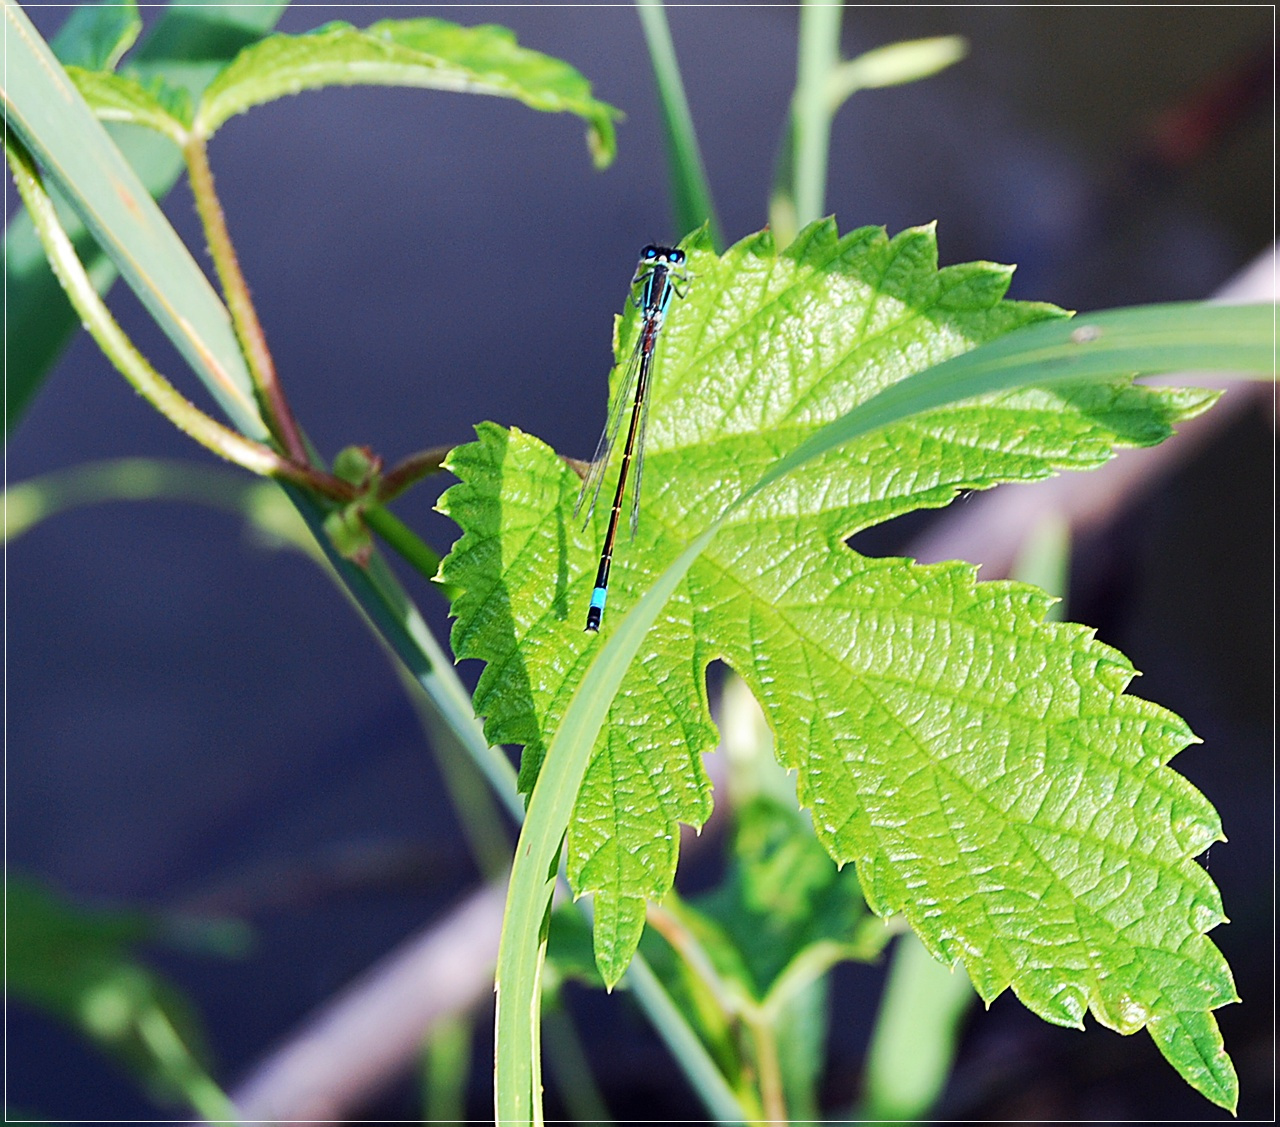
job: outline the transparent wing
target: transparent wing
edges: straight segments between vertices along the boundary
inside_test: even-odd
[[[640,344],[642,336],[638,336],[609,419],[601,435],[587,476],[584,481],[574,508],[574,519],[578,518],[581,512],[584,528],[593,513],[622,421],[632,404],[641,354]]]

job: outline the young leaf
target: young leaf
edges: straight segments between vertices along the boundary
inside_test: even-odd
[[[961,962],[988,1001],[1008,986],[1046,1020],[1078,1026],[1085,1011],[1127,1033],[1164,1014],[1204,1013],[1235,998],[1228,968],[1203,934],[1223,919],[1217,890],[1191,859],[1221,834],[1213,807],[1164,764],[1195,737],[1175,715],[1124,693],[1134,669],[1083,627],[1042,622],[1049,599],[1021,583],[976,584],[972,566],[866,559],[844,544],[853,532],[915,508],[945,505],[960,491],[1100,465],[1117,446],[1153,445],[1212,401],[1212,393],[1138,387],[1123,379],[1016,390],[917,415],[829,451],[738,507],[669,599],[615,700],[577,800],[568,840],[568,872],[576,892],[595,892],[597,960],[607,983],[621,975],[643,927],[645,899],[661,899],[674,876],[677,822],[703,823],[711,803],[699,756],[716,742],[705,704],[704,668],[717,657],[739,671],[763,706],[819,837],[837,862],[854,861],[867,899],[879,913],[902,912],[936,958]],[[689,248],[694,290],[670,310],[651,393],[643,508],[637,539],[620,545],[611,580],[610,613],[616,622],[696,534],[785,452],[885,387],[1024,324],[1063,316],[1051,306],[1002,301],[1010,271],[982,262],[938,270],[932,229],[912,229],[890,240],[872,227],[838,238],[831,222],[812,225],[780,256],[765,233],[714,257],[698,239]],[[580,480],[539,441],[487,425],[449,460],[461,480],[440,503],[465,531],[441,571],[456,590],[454,652],[487,661],[474,699],[491,741],[525,744],[522,778],[526,790],[596,645],[581,632],[606,513],[583,532],[570,517]],[[638,322],[633,309],[620,322],[618,356],[627,356]]]
[[[830,952],[820,959],[818,974],[840,958],[874,959],[879,952],[855,941],[858,925],[867,914],[853,870],[837,870],[809,831],[802,814],[776,806],[772,799],[760,797],[735,812],[731,866],[721,886],[705,896],[693,899],[682,911],[714,921],[724,935],[724,942],[707,950],[723,975],[734,978],[746,996],[764,1003],[786,975],[793,974],[797,960],[821,947]]]
[[[146,88],[134,78],[108,72],[88,70],[69,65],[66,71],[99,120],[140,125],[156,130],[180,147],[186,142],[190,113],[175,113],[160,94]]]
[[[519,46],[510,30],[492,25],[465,28],[439,19],[425,18],[380,21],[363,30],[337,21],[305,35],[274,35],[247,48],[208,86],[196,115],[196,129],[209,137],[231,116],[288,94],[335,85],[410,86],[511,97],[536,110],[575,113],[589,123],[588,142],[598,167],[611,163],[615,150],[613,121],[621,115],[616,109],[591,97],[591,85],[578,71],[562,61]]]

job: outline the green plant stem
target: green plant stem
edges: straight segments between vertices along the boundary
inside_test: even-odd
[[[406,525],[387,509],[379,506],[370,508],[362,514],[369,529],[376,533],[393,549],[427,579],[434,581],[441,558]]]
[[[335,500],[353,500],[356,491],[348,484],[308,466],[296,464],[265,445],[245,437],[212,419],[185,398],[140,354],[109,312],[84,268],[62,226],[30,155],[12,134],[5,131],[5,151],[16,184],[60,282],[91,336],[139,394],[179,429],[221,457],[257,474],[288,480]]]
[[[678,956],[710,993],[720,1011],[728,1017],[740,1019],[750,1034],[755,1059],[762,1121],[772,1123],[788,1123],[784,1086],[775,1029],[783,1003],[775,998],[771,1004],[760,1004],[728,984],[718,972],[695,934],[684,923],[676,894],[673,889],[667,897],[672,909],[651,905],[647,914],[648,923],[662,935]]]
[[[560,1003],[545,1005],[543,1016],[543,1037],[551,1049],[547,1056],[548,1065],[555,1079],[556,1086],[571,1122],[592,1124],[596,1127],[612,1127],[613,1121],[594,1077],[579,1034],[572,1020]]]
[[[4,250],[9,288],[5,330],[7,434],[12,434],[53,363],[78,325],[73,308],[62,300],[60,288],[47,263],[28,217],[21,211],[12,215],[4,234]],[[129,63],[146,82],[160,73],[196,98],[207,83],[246,42],[273,27],[285,5],[279,0],[268,0],[251,8],[220,3],[203,7],[195,20],[188,6],[172,5],[156,13],[140,43],[129,52]],[[167,194],[183,167],[179,150],[156,144],[147,130],[120,130],[115,137],[119,148],[152,196],[159,200]],[[60,59],[89,64],[84,34],[108,20],[117,27],[123,10],[94,5],[78,7],[51,41],[54,55]],[[105,296],[117,277],[115,264],[88,233],[78,215],[64,215],[65,227],[100,292]]]
[[[837,65],[842,10],[841,6],[814,0],[805,0],[800,13],[797,82],[792,109],[794,155],[792,163],[797,230],[819,218],[824,212],[830,130],[832,111],[830,93],[831,76]]]
[[[719,224],[664,9],[660,0],[637,0],[636,5],[654,70],[663,122],[677,229],[684,234],[706,223],[713,244],[719,249],[723,247]]]
[[[954,1059],[960,1021],[976,997],[963,968],[948,968],[933,958],[914,935],[908,934],[898,940],[866,1059],[862,1105],[858,1110],[858,1118],[898,1120],[927,1119],[944,1087]]]
[[[764,1119],[765,1123],[789,1123],[776,1035],[773,1025],[761,1011],[753,1007],[743,1013],[744,1021],[751,1035],[758,1076],[758,1082]]]
[[[682,1013],[677,1008],[644,957],[637,953],[629,967],[624,980],[642,1006],[658,1034],[697,1093],[715,1122],[727,1124],[743,1123],[747,1118],[741,1102]]]
[[[308,462],[308,451],[279,382],[263,331],[237,258],[215,188],[204,136],[194,131],[183,149],[192,192],[208,245],[249,370],[271,429],[293,461],[303,464]]]
[[[136,1023],[137,1032],[157,1059],[164,1062],[170,1074],[180,1086],[194,1109],[210,1122],[235,1123],[239,1121],[239,1114],[234,1104],[198,1064],[165,1014],[157,1008],[151,1008],[139,1016]]]
[[[646,915],[647,923],[663,937],[677,955],[710,993],[719,1009],[727,1015],[739,1015],[743,1009],[743,1000],[737,991],[731,990],[717,971],[701,943],[680,917],[678,895],[672,890],[666,897],[666,906],[650,905]]]

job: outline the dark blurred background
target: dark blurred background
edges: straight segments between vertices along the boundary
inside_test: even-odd
[[[258,942],[244,961],[155,956],[200,1003],[225,1080],[230,1083],[309,1011],[397,942],[448,908],[477,879],[408,701],[367,629],[311,562],[255,544],[234,516],[159,502],[80,509],[46,522],[14,545],[7,558],[7,841],[9,864],[82,898],[174,907],[239,888]],[[611,326],[641,245],[674,238],[652,78],[638,20],[632,8],[432,8],[443,19],[507,24],[525,45],[571,62],[626,116],[613,168],[593,172],[577,118],[535,113],[511,101],[410,90],[331,90],[282,100],[230,121],[210,146],[222,201],[282,378],[298,416],[323,453],[365,442],[391,460],[423,447],[460,442],[485,418],[520,427],[568,454],[589,457],[604,413]],[[1264,8],[852,8],[845,14],[844,56],[899,39],[957,32],[970,38],[968,59],[920,85],[855,94],[834,122],[828,202],[842,230],[874,222],[891,230],[936,219],[943,264],[979,258],[1019,264],[1011,295],[1081,309],[1204,297],[1271,244],[1273,233],[1273,10]],[[1272,564],[1274,416],[1259,408],[1240,418],[1105,535],[1079,546],[1069,616],[1094,626],[1146,673],[1134,690],[1184,715],[1204,741],[1174,762],[1220,809],[1229,840],[1206,858],[1233,922],[1213,934],[1232,962],[1245,1003],[1218,1015],[1243,1081],[1241,1117],[1270,1115],[1272,1086]],[[1049,1028],[1006,997],[970,1020],[942,1118],[1206,1119],[1219,1114],[1175,1077],[1147,1038]],[[795,9],[715,6],[668,12],[726,238],[761,228],[795,68]],[[211,461],[138,399],[82,333],[67,352],[7,446],[8,483],[94,459],[134,454]],[[60,1028],[14,1007],[8,1015],[8,1104],[64,1120],[159,1117],[134,1084]],[[632,1061],[602,1083],[618,1117],[702,1116],[657,1045],[617,997],[586,1006],[598,1058]],[[828,1079],[833,1108],[854,1098],[874,969],[844,972]],[[199,391],[131,295],[118,285],[111,303],[144,352],[194,396]],[[455,529],[430,508],[444,482],[427,482],[398,504],[399,515],[442,551]],[[348,6],[288,10],[281,31],[414,14],[410,9]],[[203,246],[189,194],[179,183],[164,209],[193,250]],[[438,637],[447,637],[446,605],[428,583],[406,579]],[[412,1118],[418,1108],[408,1081],[368,1114]],[[67,9],[27,8],[46,37],[60,26]],[[482,1063],[475,1079],[478,1115],[489,1083]],[[329,880],[355,866],[368,881]]]

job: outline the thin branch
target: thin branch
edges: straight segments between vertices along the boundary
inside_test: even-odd
[[[378,490],[378,499],[380,503],[386,503],[398,496],[418,481],[441,470],[445,459],[454,447],[449,445],[430,448],[408,456],[383,475],[382,482]]]
[[[309,460],[306,446],[275,372],[274,363],[235,252],[215,188],[204,137],[194,132],[183,149],[192,191],[208,245],[248,367],[274,433],[293,461],[306,464]]]

